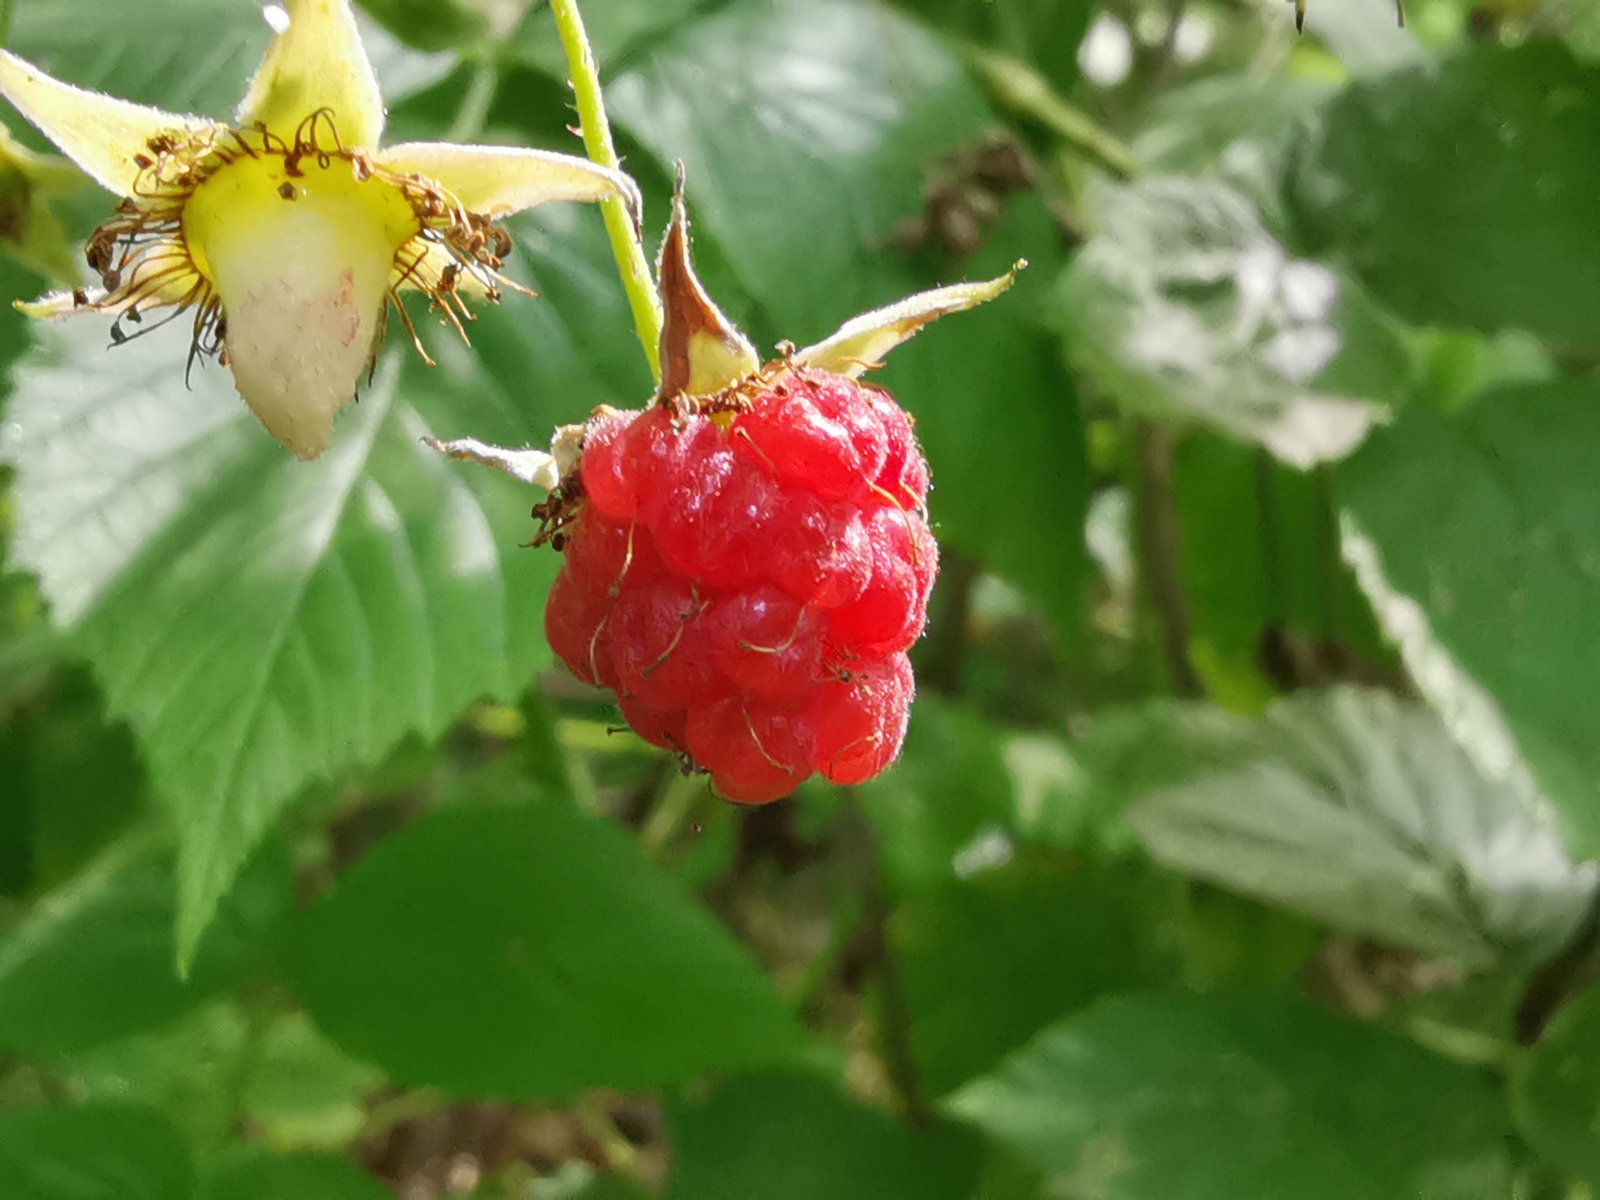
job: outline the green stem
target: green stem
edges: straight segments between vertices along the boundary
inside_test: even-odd
[[[927,1131],[937,1124],[938,1116],[923,1093],[920,1069],[911,1047],[911,1011],[897,962],[888,941],[887,928],[891,907],[887,884],[883,876],[881,849],[878,845],[873,875],[865,901],[865,915],[879,987],[880,1032],[887,1071],[904,1105],[904,1116],[914,1129]]]
[[[8,45],[14,5],[13,0],[0,0],[0,48]]]
[[[480,137],[487,122],[489,112],[499,87],[499,75],[497,65],[491,61],[482,61],[474,67],[462,104],[446,136],[449,142],[474,142]]]
[[[602,210],[610,242],[634,320],[636,332],[656,382],[661,380],[660,343],[663,319],[660,301],[640,237],[622,199],[603,200]],[[598,71],[575,0],[550,0],[569,68],[582,135],[589,158],[597,164],[613,169],[620,168],[604,106]]]
[[[1064,142],[1118,178],[1130,178],[1138,171],[1138,161],[1132,150],[1115,136],[1060,96],[1045,78],[1030,66],[1013,57],[980,50],[971,50],[973,61],[1002,105],[1043,125]]]

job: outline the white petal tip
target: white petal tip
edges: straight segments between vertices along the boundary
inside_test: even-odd
[[[46,294],[33,301],[15,300],[11,303],[14,309],[33,319],[54,319],[71,315],[79,309],[73,293],[68,291],[54,291]]]

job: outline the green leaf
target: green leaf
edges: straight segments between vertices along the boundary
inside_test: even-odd
[[[71,1054],[58,1064],[71,1092],[92,1101],[134,1101],[158,1110],[182,1132],[192,1147],[208,1150],[222,1149],[236,1135],[239,1122],[249,1116],[240,1107],[240,1091],[251,1075],[253,1044],[258,1035],[253,1019],[237,1003],[218,999],[158,1028]]]
[[[474,3],[469,0],[361,0],[362,7],[391,34],[409,45],[428,51],[472,47],[485,40],[489,32],[489,22],[484,11],[487,5]]]
[[[571,1160],[562,1165],[558,1172],[542,1175],[535,1186],[539,1200],[650,1200],[654,1194],[633,1179],[613,1174],[598,1174],[580,1160]],[[494,1193],[481,1190],[472,1195],[486,1200]]]
[[[596,1177],[589,1185],[574,1196],[572,1200],[649,1200],[652,1194],[636,1183],[614,1175]]]
[[[861,0],[737,0],[705,17],[682,24],[611,85],[607,94],[614,118],[663,162],[684,160],[692,217],[715,236],[782,336],[800,346],[822,339],[856,313],[899,298],[918,285],[884,247],[902,220],[920,211],[924,169],[946,150],[981,138],[990,116],[950,52],[901,16]]]
[[[927,285],[890,246],[902,224],[922,211],[925,180],[954,149],[979,143],[994,118],[947,48],[891,10],[854,0],[740,0],[708,16],[684,24],[613,84],[609,96],[617,121],[663,161],[684,160],[693,219],[713,236],[778,336],[801,346],[826,336],[857,313],[898,299]],[[1085,485],[1081,426],[1071,382],[1059,368],[1051,340],[1028,319],[1029,297],[1047,285],[1060,258],[1058,230],[1037,195],[1013,200],[981,253],[959,270],[968,279],[1000,274],[1021,256],[1035,263],[1009,295],[980,310],[951,317],[893,354],[882,380],[914,414],[938,487],[933,510],[941,538],[1024,586],[1059,627],[1075,626],[1083,555],[1073,531],[1082,528]]]
[[[1563,31],[1563,38],[1577,56],[1584,61],[1593,62],[1600,58],[1600,7],[1591,0],[1578,0],[1564,8],[1562,15],[1565,19]]]
[[[991,1067],[1048,1023],[1106,992],[1155,983],[1171,972],[1157,945],[1156,929],[1173,916],[1173,888],[1162,888],[1148,871],[1132,866],[1110,868],[1027,855],[1012,864],[912,899],[895,912],[890,929],[911,1017],[910,1042],[925,1090],[940,1096]]]
[[[157,0],[141,5],[105,5],[93,0],[56,0],[47,4],[16,4],[6,47],[71,83],[164,109],[226,118],[232,114],[272,34],[255,0]]]
[[[650,51],[658,38],[704,6],[700,0],[652,0],[647,5],[634,0],[585,0],[581,7],[584,25],[595,60],[605,70],[639,50]],[[516,58],[566,83],[567,61],[548,5],[535,5],[505,47]]]
[[[1086,0],[992,0],[976,5],[966,0],[899,0],[900,5],[960,40],[1002,52],[1032,63],[1062,92],[1072,87],[1079,77],[1078,50],[1095,7]]]
[[[1020,258],[1031,264],[1007,295],[976,310],[951,316],[895,352],[873,381],[888,386],[914,415],[936,486],[930,505],[938,538],[1013,581],[1033,598],[1058,632],[1079,628],[1085,558],[1082,537],[1087,505],[1087,471],[1083,426],[1073,380],[1062,368],[1056,339],[1046,335],[1036,316],[1060,264],[1059,231],[1041,199],[1032,195],[1011,201],[990,241],[967,265],[972,277],[997,276]]]
[[[1217,888],[1187,887],[1178,928],[1183,952],[1184,982],[1192,991],[1211,992],[1243,989],[1301,991],[1312,959],[1328,943],[1327,931],[1313,920],[1289,909],[1269,906]]]
[[[268,843],[241,877],[201,945],[188,978],[179,980],[174,968],[172,938],[175,892],[171,855],[151,846],[148,838],[132,835],[40,902],[0,945],[0,1046],[37,1055],[74,1052],[165,1023],[236,982],[263,959],[270,936],[288,910],[292,888],[291,866],[281,844]]]
[[[297,1012],[280,1017],[265,1028],[249,1049],[248,1080],[240,1090],[240,1104],[261,1131],[260,1140],[276,1148],[340,1148],[361,1132],[367,1114],[365,1097],[384,1082],[380,1070],[353,1059],[319,1033],[305,1014]]]
[[[1198,174],[1217,163],[1240,140],[1277,147],[1291,136],[1297,123],[1339,91],[1334,81],[1293,75],[1213,74],[1154,96],[1132,148],[1146,172]]]
[[[823,1080],[776,1075],[732,1079],[702,1103],[678,1105],[670,1119],[676,1164],[667,1192],[668,1200],[895,1200],[966,1200],[976,1183],[981,1164],[981,1149],[958,1131],[948,1129],[917,1135],[888,1114],[859,1107]]]
[[[1252,746],[1233,762],[1155,791],[1128,814],[1153,855],[1169,867],[1317,917],[1339,927],[1480,970],[1534,959],[1557,950],[1584,912],[1595,885],[1594,870],[1575,866],[1523,792],[1482,776],[1431,710],[1398,702],[1386,693],[1342,688],[1323,693],[1303,692],[1272,705]]]
[[[1559,1167],[1594,1184],[1600,1184],[1600,990],[1589,989],[1559,1011],[1513,1080],[1513,1111],[1520,1132],[1540,1155]]]
[[[155,1112],[136,1105],[92,1104],[77,1108],[56,1108],[0,1114],[0,1194],[11,1200],[190,1200],[195,1183],[188,1150],[176,1130]]]
[[[1234,708],[1259,708],[1232,700],[1263,672],[1277,684],[1317,682],[1317,674],[1336,675],[1354,657],[1358,663],[1388,665],[1392,657],[1352,571],[1342,562],[1331,475],[1306,474],[1273,462],[1264,451],[1210,436],[1192,436],[1178,448],[1173,474],[1180,538],[1180,570],[1191,621],[1191,653],[1216,699]],[[1273,650],[1302,652],[1308,663],[1273,661]]]
[[[905,746],[896,768],[862,786],[858,797],[880,834],[881,856],[886,875],[897,890],[910,893],[956,877],[964,852],[980,864],[986,843],[1008,852],[1015,822],[1016,792],[1008,776],[1000,741],[991,725],[974,712],[934,696],[922,696],[915,704]]]
[[[1600,499],[1589,484],[1600,449],[1600,386],[1568,382],[1495,390],[1451,421],[1414,408],[1339,471],[1339,490],[1360,534],[1371,541],[1383,579],[1403,599],[1408,623],[1430,628],[1440,647],[1497,702],[1541,788],[1558,810],[1573,853],[1583,858],[1600,852],[1600,741],[1596,740],[1594,714],[1600,711],[1600,582]]]
[[[1045,790],[1024,817],[1023,836],[1040,845],[1077,848],[1101,845],[1113,851],[1133,850],[1137,843],[1123,821],[1126,809],[1155,789],[1180,782],[1212,764],[1232,762],[1249,737],[1250,724],[1216,706],[1159,699],[1137,705],[1100,711],[1069,749],[1070,757],[1058,786]]]
[[[1592,218],[1592,198],[1600,188],[1600,164],[1592,150],[1600,139],[1600,67],[1580,65],[1558,43],[1533,41],[1513,50],[1489,45],[1450,57],[1442,63],[1357,84],[1329,108],[1288,183],[1290,203],[1298,212],[1302,235],[1314,249],[1337,251],[1379,297],[1411,320],[1493,331],[1506,327],[1525,328],[1590,352],[1600,344],[1589,310],[1595,269],[1600,269],[1600,228]]]
[[[383,1066],[402,1083],[439,1086],[459,1094],[558,1099],[591,1087],[642,1088],[684,1081],[707,1069],[751,1067],[787,1061],[798,1047],[798,1030],[757,968],[674,881],[660,873],[635,842],[613,826],[552,801],[488,807],[462,803],[432,813],[380,844],[307,914],[288,950],[292,982],[314,1020],[344,1047]],[[492,780],[467,783],[468,793],[497,794]]]
[[[69,1055],[59,1064],[74,1093],[93,1098],[136,1100],[162,1110],[197,1145],[220,1149],[246,1121],[256,1140],[276,1150],[334,1150],[346,1146],[361,1132],[367,1116],[366,1097],[384,1082],[381,1071],[352,1059],[321,1035],[302,1012],[275,1014],[222,999],[154,1030]]]
[[[138,5],[103,5],[94,0],[54,0],[47,4],[16,4],[6,47],[71,83],[174,112],[188,112],[227,120],[232,115],[273,33],[255,0],[148,0]],[[401,47],[364,20],[363,34],[386,100],[393,104],[418,86],[422,57]],[[371,0],[365,7],[378,11],[384,4]]]
[[[43,697],[20,708],[1,739],[7,747],[0,775],[8,781],[0,806],[7,827],[0,837],[0,857],[17,864],[21,886],[14,894],[49,890],[70,877],[141,811],[147,788],[131,735],[126,728],[107,726],[100,697],[84,670],[58,671]]]
[[[391,108],[445,80],[461,63],[456,54],[439,52],[423,53],[404,44],[374,20],[368,22],[359,11],[357,17],[363,45],[378,82],[385,104]],[[386,128],[383,141],[391,144],[400,142],[404,136],[394,129]],[[428,131],[428,138],[443,138],[447,127],[438,126]],[[376,9],[384,0],[376,0],[367,8]]]
[[[1052,1194],[1096,1196],[1108,1200],[1351,1200],[1484,1200],[1509,1193],[1502,1101],[1484,1074],[1438,1058],[1382,1030],[1333,1017],[1299,1000],[1131,995],[1110,999],[1049,1029],[996,1073],[957,1092],[948,1107],[1052,1174]]]
[[[1125,185],[1103,185],[1091,196],[1100,226],[1062,280],[1057,297],[1071,360],[1129,409],[1167,419],[1193,420],[1239,439],[1264,445],[1283,461],[1302,468],[1346,455],[1383,414],[1382,404],[1398,397],[1406,380],[1393,376],[1406,365],[1398,355],[1375,354],[1380,364],[1392,356],[1394,368],[1367,374],[1359,389],[1345,390],[1337,369],[1351,350],[1347,327],[1376,335],[1379,349],[1383,340],[1360,296],[1323,264],[1293,258],[1265,227],[1254,203],[1245,194],[1220,180],[1158,175]]]
[[[278,1155],[251,1148],[239,1147],[209,1166],[203,1173],[196,1200],[389,1200],[392,1192],[346,1159],[330,1154],[301,1153]]]
[[[1207,435],[1186,438],[1174,456],[1173,483],[1179,528],[1180,574],[1190,619],[1190,654],[1208,681],[1208,692],[1236,710],[1215,669],[1221,663],[1239,673],[1257,668],[1264,629],[1289,629],[1315,639],[1335,637],[1330,621],[1333,598],[1323,594],[1324,563],[1338,563],[1337,533],[1332,512],[1319,512],[1314,480],[1264,459],[1262,450]],[[1309,583],[1306,608],[1293,603],[1286,584]],[[1292,490],[1293,512],[1283,512],[1284,491]]]
[[[48,350],[19,371],[0,458],[16,467],[16,560],[37,573],[54,617],[92,664],[113,715],[127,718],[139,739],[158,798],[171,810],[180,835],[179,954],[186,962],[243,860],[295,794],[310,780],[378,760],[409,731],[435,737],[465,706],[483,695],[512,696],[547,655],[538,613],[556,558],[527,551],[529,492],[491,473],[452,465],[418,443],[422,433],[472,434],[510,444],[546,444],[556,421],[614,396],[605,382],[579,365],[627,342],[626,312],[615,287],[582,295],[590,308],[571,320],[547,301],[513,297],[534,330],[518,346],[516,363],[480,373],[444,330],[424,330],[447,364],[437,370],[387,357],[363,399],[339,424],[333,449],[313,464],[296,463],[249,417],[220,366],[198,366],[184,388],[185,336],[155,335],[106,351],[103,326],[88,318],[49,332]],[[535,242],[529,250],[535,283],[598,271],[573,257],[604,252],[596,214],[556,213],[518,228],[564,230],[582,217],[595,227],[589,240]]]
[[[35,875],[35,861],[32,843],[32,798],[26,785],[28,741],[25,724],[0,726],[0,777],[23,781],[23,786],[13,785],[0,794],[0,897],[19,899],[29,891]]]
[[[1038,1171],[1014,1154],[999,1146],[992,1146],[986,1161],[984,1173],[971,1200],[1048,1200]]]

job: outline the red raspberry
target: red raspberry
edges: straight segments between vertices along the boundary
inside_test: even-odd
[[[929,475],[909,417],[882,391],[833,373],[781,366],[699,404],[657,405],[643,412],[598,411],[587,425],[576,479],[564,483],[558,507],[565,561],[545,611],[550,645],[577,677],[616,690],[624,718],[645,740],[687,756],[733,801],[761,804],[788,794],[813,773],[850,785],[881,772],[900,752],[914,686],[905,650],[922,634],[938,550],[923,514]]]

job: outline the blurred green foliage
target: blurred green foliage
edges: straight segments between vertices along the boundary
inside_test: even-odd
[[[675,161],[685,163],[699,259],[716,296],[764,348],[816,340],[856,313],[919,288],[1032,264],[1003,300],[930,328],[877,377],[918,417],[946,568],[916,657],[921,691],[902,761],[853,792],[814,782],[772,807],[736,811],[626,731],[610,702],[552,668],[540,615],[557,556],[528,549],[530,492],[421,448],[424,433],[535,446],[600,403],[637,408],[651,391],[597,213],[555,206],[512,220],[510,273],[539,292],[479,313],[468,348],[425,319],[430,368],[394,337],[327,457],[296,464],[258,428],[215,365],[183,378],[184,331],[109,349],[103,325],[31,325],[0,307],[0,1196],[7,1200],[562,1200],[1458,1200],[1588,1200],[1600,1186],[1600,907],[1600,571],[1596,330],[1600,328],[1600,8],[1590,0],[1411,0],[1402,30],[1387,0],[1310,0],[1301,37],[1290,4],[1189,0],[590,0],[584,6],[621,146],[659,232]],[[574,150],[563,56],[540,0],[363,0],[362,26],[398,139],[453,137]],[[271,33],[255,0],[13,0],[8,46],[75,83],[167,108],[226,116]],[[6,165],[5,295],[31,298],[112,206],[111,197]]]

